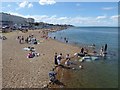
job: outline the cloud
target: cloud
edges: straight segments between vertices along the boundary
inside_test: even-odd
[[[114,21],[118,21],[116,20],[120,19],[120,15],[114,15],[109,18],[113,20]]]
[[[42,5],[51,5],[56,3],[56,1],[54,0],[39,0],[39,4]]]
[[[114,7],[104,7],[101,9],[106,10],[112,10],[116,8]]]
[[[97,18],[97,20],[100,19],[104,19],[108,17],[104,15],[105,16],[97,16],[96,20]]]
[[[29,2],[26,0],[22,1],[24,2],[18,3],[19,7],[15,9],[18,10],[22,8],[28,7],[29,8],[33,7],[33,4]]]
[[[63,16],[65,17],[59,17],[55,15],[51,16],[45,15],[21,15],[23,14],[9,12],[10,14],[19,16],[27,18],[34,18],[36,22],[42,22],[54,24],[69,24],[77,26],[117,26],[118,24],[118,17],[120,17],[120,15],[116,15],[108,17],[109,16],[103,16],[91,17],[79,16],[73,17],[69,17]]]
[[[34,4],[30,3],[28,4],[28,8],[30,8],[34,6],[32,5]]]
[[[19,4],[19,7],[23,8],[28,5],[29,2],[26,0],[22,2]]]

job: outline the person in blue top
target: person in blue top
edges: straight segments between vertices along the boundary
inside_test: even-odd
[[[50,82],[54,84],[57,80],[56,77],[57,73],[54,71],[54,67],[53,70],[49,72],[49,74]]]

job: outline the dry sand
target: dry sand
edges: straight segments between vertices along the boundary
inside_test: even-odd
[[[64,56],[69,53],[70,55],[74,55],[73,54],[80,51],[80,48],[78,47],[73,46],[68,44],[66,44],[53,40],[49,38],[48,40],[41,38],[41,34],[36,31],[30,31],[26,33],[18,32],[18,31],[16,32],[6,33],[5,35],[8,39],[3,41],[2,44],[2,62],[3,66],[2,77],[2,87],[5,88],[40,88],[47,84],[49,80],[48,73],[54,66],[54,54],[55,52],[59,53],[63,53],[63,57]],[[16,41],[16,39],[18,35],[22,35],[26,37],[27,36],[33,33],[36,38],[43,42],[39,44],[34,46],[37,52],[38,52],[43,55],[41,55],[41,56],[30,59],[26,58],[28,51],[24,51],[23,48],[30,46],[27,44],[19,44],[17,39]],[[42,54],[46,54],[44,55]]]
[[[2,89],[2,40],[0,38],[0,90]],[[2,36],[1,32],[0,35],[1,36]]]

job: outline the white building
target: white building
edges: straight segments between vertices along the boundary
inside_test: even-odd
[[[16,26],[14,27],[26,26],[33,27],[31,26],[32,24],[33,22],[34,24],[34,19],[32,18],[25,18],[18,16],[13,15],[5,13],[0,13],[0,26],[5,26],[6,25],[11,27]]]

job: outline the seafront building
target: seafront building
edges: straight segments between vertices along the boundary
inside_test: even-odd
[[[41,29],[51,29],[52,31],[56,30],[60,30],[65,29],[69,27],[72,27],[72,25],[65,25],[67,24],[63,25],[55,24],[50,24],[43,22],[34,22],[36,21],[32,18],[26,18],[19,16],[17,16],[5,13],[1,12],[3,13],[0,13],[0,29],[3,31],[7,31],[7,33],[10,29],[10,31],[13,30],[28,30],[32,29],[30,30]]]
[[[23,26],[25,26],[31,28],[34,26],[31,24],[33,24],[35,20],[32,18],[26,18],[22,17],[9,14],[5,13],[1,12],[3,13],[0,13],[0,28],[7,26],[11,28],[19,28]]]

